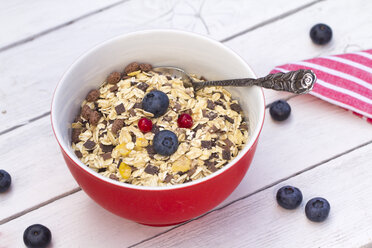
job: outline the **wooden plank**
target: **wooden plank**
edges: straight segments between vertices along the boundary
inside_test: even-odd
[[[65,164],[50,126],[50,118],[48,116],[23,127],[1,136],[0,145],[2,151],[0,155],[1,168],[9,172],[12,177],[12,184],[9,192],[1,195],[0,200],[1,209],[0,214],[0,222],[8,217],[19,213],[57,196],[77,188],[78,186],[72,177]]]
[[[358,149],[302,174],[289,179],[252,196],[234,203],[229,206],[211,213],[207,215],[134,247],[230,247],[310,247],[370,247],[372,243],[372,214],[370,210],[372,199],[369,186],[372,175],[371,161],[372,157],[372,143],[362,148]],[[290,211],[283,209],[277,205],[275,198],[276,191],[283,185],[294,185],[300,188],[304,196],[304,201],[298,209]],[[324,197],[330,202],[331,210],[329,218],[324,223],[314,223],[307,220],[304,210],[307,200],[318,196]]]
[[[32,39],[36,35],[68,23],[83,16],[101,9],[118,2],[118,0],[107,0],[95,1],[83,0],[49,1],[45,0],[29,1],[18,0],[14,1],[0,1],[0,29],[3,35],[0,38],[0,50],[14,43],[16,43],[26,39]]]
[[[6,114],[0,114],[0,132],[21,124],[27,123],[27,121],[49,111],[51,101],[54,88],[65,70],[83,52],[97,44],[114,36],[136,30],[151,28],[175,28],[204,33],[207,32],[202,28],[205,22],[210,28],[210,37],[227,37],[232,34],[230,30],[242,30],[253,26],[265,20],[312,1],[308,0],[294,1],[280,0],[273,3],[269,0],[259,2],[251,2],[249,6],[244,5],[241,9],[241,1],[236,2],[224,1],[224,5],[228,5],[232,8],[221,9],[220,4],[214,5],[214,1],[208,1],[202,11],[203,23],[193,9],[196,5],[192,7],[185,1],[175,3],[167,1],[148,2],[144,1],[142,5],[137,1],[129,1],[89,18],[87,18],[28,43],[0,53],[1,66],[0,71],[0,85],[12,85],[9,87],[0,89],[1,102],[0,112],[6,111]],[[272,7],[265,11],[265,15],[258,15],[252,11],[255,7],[259,10],[269,5]],[[230,10],[239,9],[238,13],[231,22]],[[192,2],[197,5],[202,2]]]
[[[112,244],[116,247],[124,247],[152,236],[166,230],[170,227],[150,227],[126,220],[112,214],[98,206],[82,192],[78,192],[66,198],[61,199],[12,221],[0,226],[1,247],[24,247],[22,236],[25,229],[30,225],[38,223],[46,226],[52,231],[52,241],[53,247],[108,247]]]
[[[372,140],[372,130],[369,124],[348,112],[310,96],[302,96],[289,100],[292,107],[292,114],[286,122],[280,123],[275,122],[267,115],[266,121],[254,160],[246,176],[238,187],[220,206],[225,205],[241,197],[252,193],[280,180],[328,159],[368,141]],[[63,162],[49,127],[49,118],[45,117],[31,124],[4,135],[0,142],[0,147],[4,147],[5,151],[0,157],[3,168],[11,173],[14,179],[11,191],[5,194],[0,200],[2,208],[0,215],[2,219],[18,213],[74,189],[76,185]],[[26,226],[32,222],[38,222],[48,219],[48,223],[61,223],[58,208],[54,205],[63,200],[61,205],[76,215],[76,220],[65,224],[70,223],[71,230],[63,229],[67,236],[62,236],[64,240],[71,235],[74,242],[90,240],[100,241],[102,237],[108,237],[119,228],[123,233],[131,232],[133,228],[141,228],[124,220],[120,226],[115,219],[109,217],[99,218],[99,221],[106,231],[98,230],[90,221],[96,217],[90,211],[90,216],[86,216],[87,207],[81,207],[87,200],[84,193],[75,193],[80,196],[73,199],[70,195],[64,199],[49,204],[26,215],[38,216],[25,223],[17,222],[21,217],[7,223],[16,223],[18,234]],[[125,235],[130,242],[116,237],[109,241],[115,246],[131,244],[141,240],[134,240]],[[109,216],[105,211],[95,207],[98,215]],[[79,237],[75,236],[77,228],[82,230]],[[9,230],[6,222],[0,229]],[[40,214],[33,215],[35,211]],[[18,154],[22,150],[22,156]],[[160,231],[165,229],[155,229]]]

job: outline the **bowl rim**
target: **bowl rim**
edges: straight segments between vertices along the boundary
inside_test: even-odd
[[[168,33],[189,36],[209,42],[218,47],[225,50],[242,63],[246,67],[245,69],[251,73],[255,77],[257,77],[249,65],[244,60],[244,59],[231,49],[220,42],[204,35],[181,30],[169,29],[150,29],[148,30],[144,30],[132,32],[116,36],[94,46],[81,54],[68,68],[63,74],[56,86],[53,95],[51,105],[51,124],[54,135],[63,153],[72,161],[90,175],[97,179],[113,185],[128,189],[147,191],[155,191],[174,190],[191,187],[198,184],[204,183],[223,173],[238,163],[241,158],[247,153],[248,153],[257,141],[262,130],[265,117],[265,99],[263,89],[260,88],[262,100],[263,101],[262,112],[258,117],[257,127],[259,125],[261,126],[255,130],[255,132],[250,135],[248,143],[246,143],[244,147],[234,159],[217,171],[207,176],[194,181],[189,182],[185,184],[179,184],[168,186],[146,186],[129,184],[113,180],[98,173],[91,169],[79,160],[74,158],[71,149],[69,149],[68,145],[63,143],[61,132],[57,129],[55,127],[56,118],[54,112],[57,97],[62,84],[66,79],[68,75],[76,65],[80,64],[86,57],[96,50],[115,42],[128,37],[154,33]]]

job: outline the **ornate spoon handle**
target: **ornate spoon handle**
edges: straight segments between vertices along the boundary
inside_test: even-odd
[[[281,73],[270,74],[264,77],[256,79],[252,79],[248,78],[244,79],[237,79],[216,81],[196,82],[192,83],[195,90],[198,90],[204,87],[211,86],[250,86],[254,85],[262,87],[279,91],[285,91],[298,94],[304,94],[309,92],[313,87],[316,80],[316,75],[310,70],[301,69],[296,71],[292,71],[285,73],[279,72]]]

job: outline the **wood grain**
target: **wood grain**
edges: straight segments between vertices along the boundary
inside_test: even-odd
[[[202,2],[196,1],[191,3],[184,1],[180,2],[166,1],[129,1],[110,9],[79,21],[33,41],[0,53],[1,68],[0,85],[9,85],[13,87],[0,88],[1,103],[0,112],[6,110],[7,114],[0,114],[0,133],[14,126],[25,124],[31,119],[44,114],[49,111],[53,92],[58,81],[69,66],[84,52],[97,44],[115,36],[132,31],[153,28],[175,28],[207,34],[204,28],[204,24],[210,27],[209,36],[214,37],[226,37],[232,34],[232,30],[242,30],[257,24],[265,20],[312,1],[308,0],[293,1],[281,0],[270,4],[272,7],[265,11],[265,15],[257,15],[254,11],[249,11],[253,6],[253,1],[249,3],[245,1],[223,1],[215,6],[212,1],[206,1],[202,9],[203,23],[194,10],[199,8]],[[266,0],[254,5],[260,10],[269,4],[270,0]],[[226,14],[220,4],[230,5]],[[231,18],[230,11],[236,11],[238,14]]]
[[[287,122],[281,123],[273,122],[267,113],[264,127],[256,153],[250,169],[240,185],[219,207],[223,206],[239,198],[255,192],[281,180],[344,152],[361,144],[372,140],[372,130],[369,124],[344,110],[310,96],[303,96],[289,100],[292,107],[292,114]],[[0,159],[3,163],[3,168],[9,172],[15,178],[11,190],[0,199],[2,209],[0,215],[2,219],[16,214],[43,202],[48,202],[51,198],[56,197],[76,188],[76,184],[69,173],[63,161],[49,126],[49,118],[45,117],[31,124],[13,131],[0,140],[0,147],[7,147]],[[86,216],[86,208],[82,208],[74,201],[90,201],[85,196],[84,200],[69,196],[40,208],[40,215],[34,215],[33,221],[38,222],[42,221],[41,215],[61,217],[56,214],[54,204],[60,201],[67,202],[76,214],[78,222],[69,223],[71,228],[80,228],[87,231],[81,235],[81,240],[93,239],[99,242],[100,238],[91,238],[99,231],[84,219],[95,219],[97,214],[107,216],[105,210],[89,212],[90,216]],[[107,229],[106,237],[115,228],[116,222],[107,217],[107,220],[98,222]],[[119,226],[126,233],[133,223],[123,220],[123,224]],[[111,242],[118,242],[115,237]],[[20,196],[22,196],[22,204],[20,204]],[[17,154],[22,150],[22,156]],[[81,195],[86,195],[82,193],[75,193]],[[78,238],[74,241],[80,242]]]
[[[362,148],[344,155],[323,165],[276,185],[248,198],[240,200],[225,208],[213,212],[199,219],[186,224],[134,247],[227,247],[286,247],[291,248],[304,247],[360,247],[372,242],[372,231],[371,227],[372,215],[369,205],[372,200],[369,187],[372,174],[371,166],[372,154],[372,143]],[[277,205],[275,198],[276,191],[283,185],[293,185],[300,188],[304,196],[304,200],[298,209],[292,211],[283,209]],[[331,210],[329,218],[324,223],[314,223],[307,220],[304,211],[304,207],[309,199],[319,196],[324,197],[330,202]]]
[[[101,10],[106,7],[118,2],[118,0],[103,0],[97,1],[81,0],[49,1],[45,0],[27,1],[18,0],[14,1],[0,1],[0,29],[3,35],[0,38],[0,51],[13,44],[28,40],[29,41],[33,40],[41,33],[68,25],[72,22],[80,19],[88,14],[91,14]]]

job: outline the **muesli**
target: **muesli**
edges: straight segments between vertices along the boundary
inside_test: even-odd
[[[181,79],[154,72],[150,64],[141,64],[134,62],[125,68],[124,73],[115,72],[111,73],[99,88],[90,91],[81,106],[81,111],[72,124],[72,148],[79,159],[90,168],[104,176],[126,183],[147,186],[160,186],[180,184],[185,183],[205,177],[221,168],[237,155],[248,139],[248,121],[244,117],[239,103],[233,99],[228,91],[221,87],[206,87],[194,93],[193,88],[185,88]],[[205,79],[193,76],[193,80],[200,81]]]

